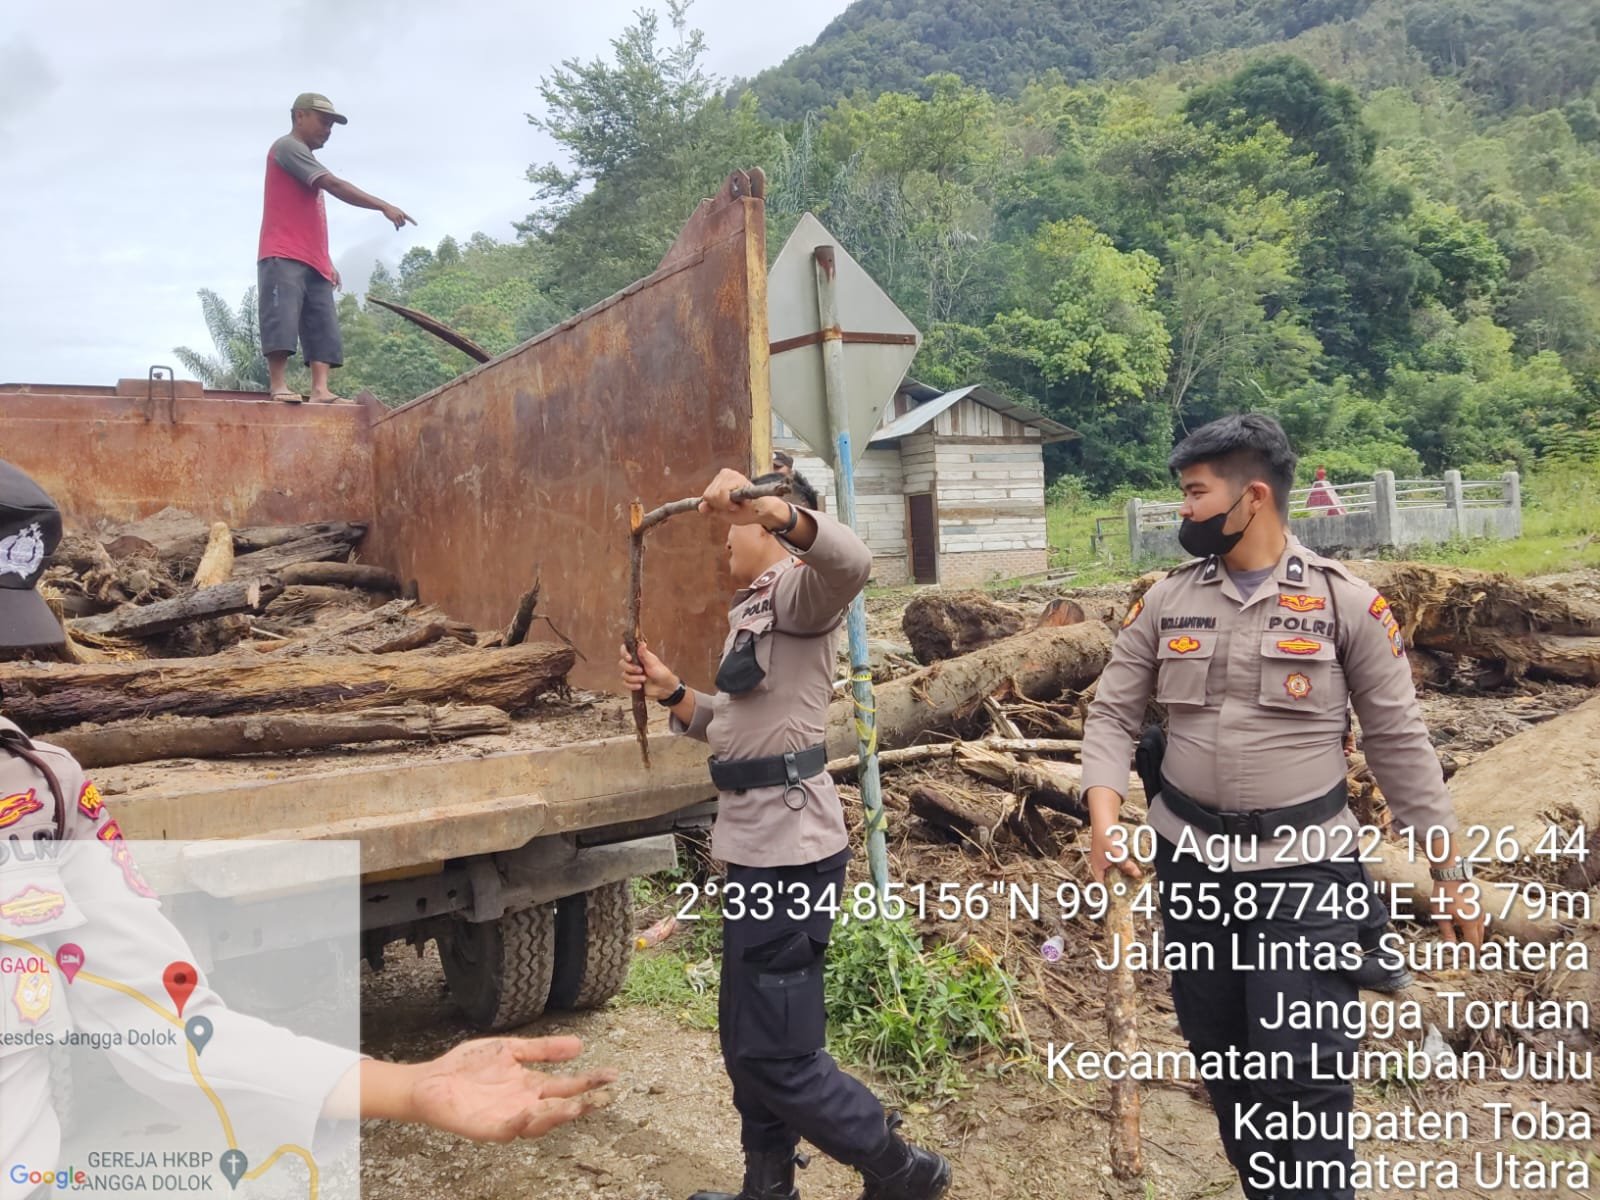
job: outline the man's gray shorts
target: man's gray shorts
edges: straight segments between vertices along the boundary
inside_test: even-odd
[[[262,349],[265,354],[294,351],[298,340],[304,361],[342,365],[342,346],[332,283],[311,267],[297,260],[273,257],[258,261],[258,308]]]

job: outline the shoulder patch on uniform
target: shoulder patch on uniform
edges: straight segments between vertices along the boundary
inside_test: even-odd
[[[1221,563],[1219,558],[1213,557],[1207,561],[1204,568],[1201,573],[1201,579],[1204,581],[1210,581],[1216,579],[1219,575]]]
[[[1145,607],[1145,600],[1141,597],[1134,602],[1121,622],[1121,628],[1126,628],[1135,622]]]
[[[1305,577],[1306,564],[1300,556],[1294,555],[1289,558],[1286,567],[1286,573],[1288,580],[1292,583],[1299,584],[1303,582]]]
[[[1306,613],[1325,610],[1327,606],[1326,597],[1303,594],[1283,594],[1278,597],[1278,606],[1296,613]]]
[[[1403,634],[1387,599],[1380,594],[1376,594],[1367,611],[1370,616],[1379,621],[1390,643],[1391,652],[1396,658],[1405,655],[1405,644]]]
[[[86,779],[81,790],[78,800],[78,810],[92,822],[97,822],[104,809],[104,803],[100,791],[94,783]]]

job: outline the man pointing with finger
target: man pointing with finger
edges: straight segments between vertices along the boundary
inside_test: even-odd
[[[397,230],[416,221],[403,211],[336,176],[319,162],[314,153],[327,143],[334,125],[348,122],[324,95],[303,92],[292,102],[292,129],[274,142],[267,155],[263,218],[258,253],[258,304],[262,349],[268,361],[271,393],[275,400],[298,403],[303,397],[286,387],[286,362],[298,343],[312,374],[312,401],[336,401],[328,381],[330,368],[342,364],[342,346],[333,294],[341,282],[329,252],[324,191],[350,205],[379,211]]]

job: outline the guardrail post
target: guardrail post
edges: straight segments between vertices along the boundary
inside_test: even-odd
[[[1445,490],[1445,505],[1453,514],[1452,523],[1457,537],[1465,537],[1467,533],[1466,509],[1462,477],[1459,470],[1445,470],[1443,479]]]
[[[1388,470],[1376,471],[1373,481],[1373,509],[1377,539],[1381,547],[1398,548],[1403,544],[1394,473]]]
[[[1501,478],[1503,487],[1502,500],[1511,513],[1508,524],[1510,531],[1509,537],[1518,538],[1522,537],[1522,513],[1520,495],[1520,474],[1516,471],[1509,471],[1502,474]]]
[[[1136,565],[1141,559],[1140,528],[1140,515],[1141,501],[1137,498],[1133,498],[1128,501],[1126,510],[1130,550],[1130,561]]]

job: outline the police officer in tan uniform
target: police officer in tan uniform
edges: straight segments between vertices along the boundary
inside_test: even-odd
[[[0,1200],[21,1200],[35,1191],[27,1167],[49,1171],[59,1166],[61,1127],[52,1103],[49,1049],[69,1030],[107,1036],[149,1023],[149,1008],[171,1008],[163,977],[170,964],[196,959],[140,873],[110,806],[67,751],[27,737],[12,721],[0,717],[0,1095]],[[526,1064],[570,1060],[583,1048],[577,1038],[505,1038],[472,1040],[427,1063],[383,1063],[231,1010],[207,985],[203,971],[183,1010],[183,1018],[205,1017],[212,1027],[205,1063],[218,1093],[281,1134],[283,1142],[310,1147],[319,1121],[362,1116],[421,1122],[471,1138],[496,1141],[535,1137],[590,1110],[598,1097],[584,1095],[616,1077],[610,1070],[555,1077],[527,1070]],[[0,660],[63,644],[64,632],[34,587],[61,535],[61,514],[35,482],[9,463],[0,462]],[[148,1096],[174,1105],[200,1097],[192,1082],[186,1044],[144,1046],[118,1038],[114,1054],[121,1076]],[[75,964],[130,991],[67,977],[57,956],[64,946],[84,957]]]
[[[844,898],[848,840],[840,799],[826,767],[825,734],[842,614],[871,574],[871,552],[851,530],[817,511],[817,497],[801,475],[789,476],[795,503],[773,497],[735,504],[729,495],[750,482],[735,470],[722,470],[705,491],[699,510],[726,518],[729,565],[736,585],[715,694],[691,689],[641,642],[638,665],[624,652],[620,663],[626,685],[670,708],[672,730],[710,743],[712,777],[720,796],[712,853],[727,865],[718,1032],[740,1122],[746,1174],[740,1193],[699,1192],[691,1200],[798,1200],[794,1180],[799,1137],[863,1173],[865,1200],[935,1200],[949,1188],[951,1168],[941,1156],[902,1140],[876,1097],[826,1053],[823,961],[836,908]],[[776,482],[784,477],[773,473],[755,482]]]
[[[1296,1069],[1259,1082],[1235,1078],[1208,1083],[1225,1150],[1251,1200],[1350,1200],[1352,1189],[1281,1187],[1274,1180],[1299,1178],[1280,1164],[1353,1162],[1350,1146],[1338,1137],[1275,1142],[1256,1136],[1261,1121],[1240,1121],[1242,1110],[1312,1112],[1320,1121],[1349,1114],[1354,1094],[1350,1082],[1310,1078],[1312,1057],[1354,1051],[1357,1040],[1344,1030],[1272,1028],[1282,1005],[1300,1001],[1353,1001],[1364,965],[1364,931],[1387,920],[1359,857],[1363,847],[1348,808],[1343,744],[1348,700],[1359,718],[1365,754],[1396,817],[1426,835],[1435,882],[1430,911],[1445,937],[1482,941],[1482,919],[1469,899],[1471,873],[1455,839],[1456,817],[1415,696],[1401,631],[1384,597],[1337,562],[1310,551],[1289,533],[1288,502],[1297,460],[1280,426],[1266,415],[1246,414],[1207,424],[1179,445],[1168,463],[1183,487],[1181,542],[1195,557],[1157,583],[1127,614],[1085,722],[1083,783],[1092,821],[1091,870],[1099,880],[1113,867],[1138,877],[1129,830],[1118,822],[1133,745],[1151,695],[1167,710],[1167,743],[1150,812],[1166,948],[1185,951],[1186,966],[1172,970],[1173,998],[1182,1031],[1195,1054],[1288,1051]],[[1270,913],[1271,894],[1296,899]]]

